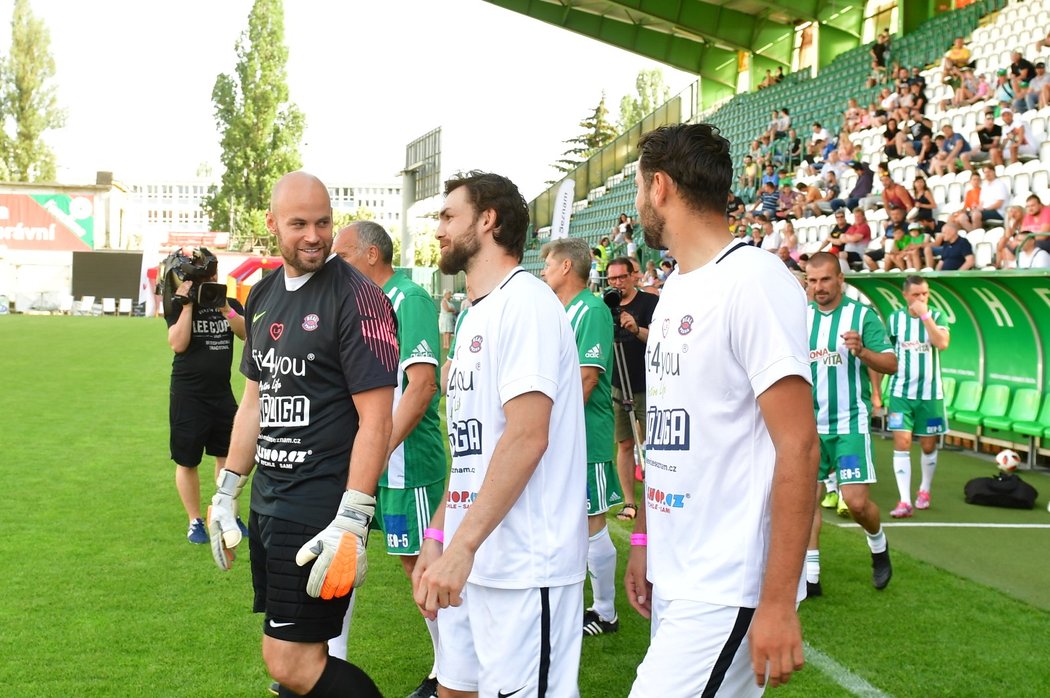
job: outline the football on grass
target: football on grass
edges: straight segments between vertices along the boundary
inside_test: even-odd
[[[1021,461],[1019,454],[1012,450],[1006,449],[999,452],[996,456],[996,461],[1000,470],[1005,473],[1013,473],[1017,468]]]

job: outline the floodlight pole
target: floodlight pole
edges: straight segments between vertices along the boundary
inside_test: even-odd
[[[412,267],[414,260],[413,256],[414,248],[409,227],[409,209],[415,202],[415,190],[416,174],[424,164],[420,162],[408,166],[401,172],[402,178],[402,214],[401,219],[402,223],[401,236],[401,267]]]

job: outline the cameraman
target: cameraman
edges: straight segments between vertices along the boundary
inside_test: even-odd
[[[186,278],[175,291],[165,316],[168,327],[168,342],[175,354],[172,364],[169,409],[171,459],[176,463],[176,487],[189,519],[187,538],[193,544],[209,543],[207,528],[201,516],[199,479],[197,469],[205,452],[216,457],[215,478],[224,465],[229,446],[233,420],[237,407],[230,385],[230,369],[233,356],[233,334],[242,340],[246,337],[242,305],[235,298],[227,298],[224,307],[203,308],[194,297],[200,281],[216,282],[218,274],[214,272],[208,277],[197,280]],[[181,255],[191,259],[195,265],[204,258],[200,250],[179,250]],[[247,530],[238,516],[243,535],[247,536]]]
[[[607,267],[607,280],[611,288],[606,291],[606,303],[612,306],[608,297],[614,290],[620,294],[619,305],[613,309],[614,320],[617,324],[614,339],[622,350],[629,385],[633,398],[633,417],[637,420],[639,440],[645,441],[645,354],[650,322],[659,296],[639,291],[637,285],[639,275],[630,258],[621,257],[611,260]],[[616,517],[621,520],[633,520],[637,512],[634,483],[635,459],[635,443],[629,416],[623,406],[625,396],[619,368],[613,372],[612,393],[615,416],[615,438],[618,444],[617,469],[624,498],[624,506]]]

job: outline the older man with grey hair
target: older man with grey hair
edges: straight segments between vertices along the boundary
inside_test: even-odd
[[[438,367],[439,337],[436,307],[428,292],[393,268],[393,244],[390,236],[382,226],[372,221],[357,221],[342,229],[333,244],[332,250],[381,288],[393,305],[397,321],[397,337],[400,354],[394,402],[392,429],[386,452],[387,466],[378,483],[377,519],[384,534],[388,554],[399,557],[407,577],[411,579],[426,527],[441,501],[444,493],[446,466],[444,442],[439,419]],[[411,698],[429,698],[437,693],[436,672],[433,668],[413,694]],[[344,633],[331,645],[345,653],[345,632],[353,609],[351,605],[344,623]],[[436,620],[425,619],[436,655],[438,633]]]
[[[620,628],[615,606],[616,550],[611,540],[606,523],[606,513],[612,506],[624,502],[614,459],[613,436],[614,416],[612,403],[610,374],[613,357],[613,322],[609,308],[586,287],[590,263],[590,249],[580,238],[563,238],[547,243],[541,250],[544,266],[541,274],[565,308],[575,335],[581,369],[587,449],[588,548],[587,563],[595,604],[584,612],[583,631],[586,636],[614,632]]]

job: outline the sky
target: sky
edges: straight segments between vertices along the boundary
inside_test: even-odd
[[[530,200],[556,175],[549,167],[566,148],[561,141],[579,135],[578,122],[592,111],[604,90],[614,119],[622,96],[633,92],[638,70],[660,67],[673,95],[689,86],[696,77],[479,0],[290,0],[285,3],[285,41],[289,50],[288,79],[291,98],[307,116],[302,151],[304,167],[329,183],[393,182],[404,165],[406,143],[439,126],[443,128],[443,170],[480,168],[508,175]],[[33,11],[50,29],[60,103],[67,111],[67,126],[47,137],[58,157],[58,181],[71,184],[93,183],[96,170],[112,171],[117,181],[193,178],[200,164],[208,161],[218,177],[219,146],[210,94],[217,75],[235,69],[235,43],[246,27],[252,0],[91,0],[30,0]],[[9,51],[12,0],[0,0],[0,55]]]

